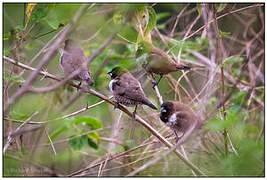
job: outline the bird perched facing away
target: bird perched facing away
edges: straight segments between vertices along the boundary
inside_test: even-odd
[[[149,101],[145,95],[140,83],[137,79],[133,77],[133,76],[127,69],[120,67],[115,67],[109,72],[107,73],[110,75],[111,79],[109,86],[110,90],[113,94],[117,103],[122,104],[126,106],[135,106],[135,111],[134,109],[133,115],[135,118],[136,108],[137,110],[137,105],[142,104],[146,105],[153,109],[157,110],[157,108]]]
[[[161,106],[161,108],[160,119],[168,126],[173,130],[176,137],[176,143],[180,144],[184,142],[194,130],[198,127],[200,122],[200,118],[195,114],[191,108],[184,104],[179,102],[171,101],[167,101],[169,102],[164,102]],[[181,132],[183,133],[181,137],[178,136],[177,132]]]
[[[141,65],[148,73],[152,74],[152,73],[160,75],[160,77],[157,83],[156,84],[155,82],[153,87],[159,83],[163,75],[180,70],[188,70],[192,68],[178,63],[173,59],[165,52],[157,47],[153,46],[153,44],[146,41],[142,41],[138,44],[138,48],[136,52],[137,63]]]
[[[80,81],[79,86],[81,85],[82,81],[86,81],[89,86],[91,86],[93,85],[93,81],[90,75],[90,71],[88,67],[87,61],[87,57],[85,55],[83,50],[81,46],[77,44],[74,40],[70,39],[69,39],[65,41],[65,44],[64,49],[61,54],[60,65],[66,77],[72,74],[73,72],[78,70],[79,68],[80,70],[80,71],[77,75],[72,78],[75,80]]]

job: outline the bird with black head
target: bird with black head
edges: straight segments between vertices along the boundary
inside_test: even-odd
[[[135,106],[135,111],[134,109],[133,116],[135,117],[136,112],[138,104],[143,104],[148,106],[153,109],[157,110],[157,109],[148,99],[145,95],[140,83],[128,70],[122,67],[116,66],[118,67],[113,68],[108,74],[111,78],[111,80],[109,84],[109,88],[118,104],[122,104],[126,106]]]
[[[168,102],[164,102],[161,106],[160,113],[160,118],[162,122],[163,122],[169,127],[173,130],[176,137],[176,143],[180,142],[179,143],[179,144],[183,143],[192,133],[198,126],[200,121],[199,122],[200,119],[190,107],[185,104],[179,102],[173,101],[166,101]],[[177,133],[182,132],[182,136],[179,137]]]

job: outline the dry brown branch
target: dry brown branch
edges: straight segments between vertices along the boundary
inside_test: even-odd
[[[19,126],[17,127],[15,131],[11,132],[9,132],[9,134],[7,138],[7,141],[5,145],[3,150],[3,154],[5,154],[6,151],[10,144],[12,140],[12,139],[11,135],[12,136],[18,135],[17,134],[22,127],[36,115],[40,112],[37,111],[35,112],[27,119]],[[26,132],[24,131],[26,130],[21,131],[24,133]],[[30,129],[31,132],[33,130],[31,129]],[[26,131],[27,133],[29,130]]]
[[[87,5],[82,5],[81,7],[74,16],[69,24],[65,26],[64,30],[59,36],[51,47],[51,50],[50,50],[44,55],[42,59],[39,63],[36,68],[36,71],[33,71],[29,76],[26,81],[18,91],[16,92],[7,100],[6,105],[4,112],[7,112],[8,109],[11,104],[16,100],[26,93],[28,89],[33,82],[37,77],[38,74],[45,65],[48,64],[48,63],[56,53],[57,49],[59,48],[61,44],[67,36],[74,28],[78,21],[82,15],[86,10],[89,6],[89,4],[85,4]]]
[[[182,14],[184,14],[184,12],[189,5],[188,3],[179,13],[176,17],[176,19],[173,27],[171,31],[169,36],[172,37],[173,37],[174,33],[174,31],[176,28],[179,20]]]
[[[147,122],[137,115],[135,120],[136,120],[142,125],[155,136],[164,144],[168,147],[171,148],[172,146],[172,144],[159,133],[150,125]],[[113,101],[112,101],[108,98],[100,93],[94,90],[89,88],[87,89],[82,88],[81,91],[91,94],[102,99],[116,107],[118,105]],[[184,158],[182,154],[178,151],[177,150],[173,152],[186,164],[191,168],[198,174],[201,175],[205,175],[201,170],[189,161]],[[127,109],[120,105],[119,104],[118,108],[130,117],[133,117],[132,113],[127,110]],[[57,77],[56,79],[54,75],[47,74],[47,77],[53,77],[53,79],[59,80]],[[78,88],[78,85],[68,82],[68,84],[74,87]],[[37,72],[41,74],[43,73],[39,72]],[[22,65],[22,63],[19,64]],[[25,67],[25,65],[22,66]],[[36,72],[35,69],[34,72]],[[31,69],[33,69],[32,67]]]
[[[48,133],[46,128],[45,127],[45,132],[48,138],[52,149],[55,155],[57,154],[53,143]]]
[[[260,7],[264,5],[262,4],[256,4],[254,5],[248,6],[246,7],[231,11],[222,15],[217,18],[217,20],[218,20],[228,15],[239,12],[252,8],[256,7]],[[188,36],[185,40],[189,39],[190,38],[196,34],[200,31],[204,29],[207,25],[205,25],[203,26]],[[212,23],[214,20],[212,20],[208,22],[208,24]]]

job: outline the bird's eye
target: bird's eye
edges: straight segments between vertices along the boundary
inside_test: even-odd
[[[160,110],[161,112],[162,113],[166,113],[168,111],[163,107],[162,106]]]
[[[108,75],[112,76],[113,75],[112,72],[108,72]]]

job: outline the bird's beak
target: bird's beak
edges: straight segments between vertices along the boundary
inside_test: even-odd
[[[106,73],[110,76],[112,76],[112,72],[110,72]]]

